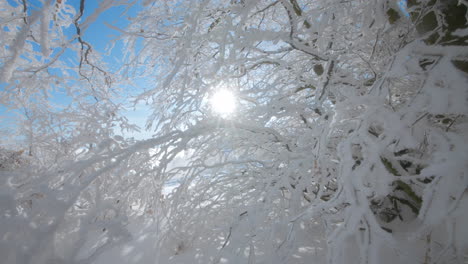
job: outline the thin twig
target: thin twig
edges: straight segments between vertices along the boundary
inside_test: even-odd
[[[295,43],[294,39],[295,33],[295,26],[293,16],[293,12],[291,11],[291,7],[288,2],[287,4],[285,1],[282,1],[282,4],[284,8],[285,8],[288,15],[290,26],[289,41],[286,41],[291,47],[295,49],[303,52],[315,58],[316,60],[327,61],[328,59],[322,57],[304,48],[299,47],[298,45],[303,45],[307,47],[307,46],[299,42],[300,43]]]
[[[279,1],[276,1],[259,10],[253,13],[250,17],[251,18],[256,15],[263,12],[279,3]]]
[[[221,248],[222,249],[226,246],[229,241],[232,231],[232,227],[230,227],[229,230],[229,232],[227,237],[224,243]]]
[[[322,89],[321,93],[319,97],[319,100],[320,102],[325,94],[325,92],[331,78],[331,74],[332,74],[334,68],[335,62],[336,61],[332,60],[329,65],[327,73],[326,81],[325,81],[323,86]]]
[[[79,14],[78,14],[74,20],[74,23],[76,30],[78,42],[80,43],[81,47],[81,55],[79,65],[79,72],[80,76],[87,80],[89,82],[91,82],[89,78],[83,74],[81,70],[82,70],[83,63],[90,65],[92,69],[96,69],[100,72],[105,75],[106,83],[109,87],[110,85],[110,79],[107,73],[99,67],[95,65],[89,61],[88,56],[92,50],[92,46],[87,42],[82,39],[82,34],[79,22],[84,13],[85,5],[85,0],[80,0]],[[96,96],[95,99],[97,100]]]
[[[28,23],[27,17],[28,17],[27,13],[28,9],[27,5],[26,0],[22,0],[23,10],[24,15],[23,20],[25,24],[29,24]]]
[[[447,133],[449,130],[456,121],[461,115],[457,115],[447,127],[446,130]]]
[[[422,119],[429,114],[427,112],[424,114],[415,121],[413,123],[411,126],[413,126]]]

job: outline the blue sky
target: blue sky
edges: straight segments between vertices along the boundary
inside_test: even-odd
[[[110,43],[121,33],[106,26],[107,23],[120,28],[125,28],[128,24],[127,16],[135,16],[141,7],[137,4],[127,10],[127,6],[122,6],[113,7],[100,14],[97,19],[84,30],[83,35],[83,39],[92,45],[94,50],[102,54],[106,54],[106,49]],[[129,110],[123,113],[131,122],[136,124],[144,130],[146,119],[150,111],[149,107],[144,104],[137,104],[133,110],[129,104]],[[121,65],[119,60],[121,56],[122,43],[117,42],[115,47],[109,55],[103,57],[104,62],[116,69]],[[6,112],[6,108],[0,105],[0,118],[3,116],[8,118],[2,118],[0,124],[0,129],[8,128],[14,124],[13,119],[15,115],[12,113]],[[85,11],[81,21],[83,21],[94,12],[102,1],[92,0],[85,0]],[[62,104],[66,104],[70,101],[64,93],[54,92],[51,99],[55,103]],[[40,0],[29,0],[30,12],[36,10],[42,6]],[[152,133],[143,131],[139,133],[128,134],[125,136],[132,136],[139,139],[150,137]],[[406,7],[407,0],[395,0],[400,8],[404,15],[409,16]],[[77,63],[77,55],[71,50],[65,52],[64,58],[71,59]],[[69,0],[65,3],[73,5],[77,13],[79,9],[80,0]],[[66,32],[71,37],[77,32],[72,25]],[[19,4],[20,0],[6,0],[11,4],[15,6]],[[124,88],[128,90],[122,95],[126,97],[130,95],[130,87]],[[143,81],[137,85],[145,85]],[[6,84],[0,84],[0,89]],[[120,130],[115,132],[120,134]],[[144,87],[138,87],[143,90]]]
[[[94,22],[82,31],[82,37],[86,42],[91,43],[93,50],[105,55],[110,43],[121,33],[106,26],[107,23],[120,28],[125,28],[128,24],[127,16],[135,16],[141,6],[135,5],[127,10],[128,7],[121,5],[109,9],[100,14]],[[143,128],[150,109],[144,105],[137,105],[135,110],[130,109],[123,114],[132,122]],[[121,55],[122,43],[118,41],[110,54],[103,56],[103,61],[109,65],[113,69],[119,68]],[[14,124],[14,119],[17,115],[13,112],[8,112],[4,106],[0,105],[0,130],[11,128]],[[94,12],[102,1],[90,0],[86,0],[84,13],[81,22],[82,22]],[[53,103],[65,105],[70,102],[65,93],[58,91],[52,93],[50,99]],[[29,13],[39,9],[42,5],[39,0],[28,0],[28,5]],[[78,59],[74,51],[68,50],[62,55],[62,58],[74,61],[77,65]],[[151,136],[151,133],[144,132],[129,134],[125,136],[132,136],[136,138],[145,138]],[[76,13],[79,10],[80,0],[69,0],[65,2],[75,7]],[[76,30],[74,26],[70,26],[65,32],[70,38],[76,34]],[[21,1],[15,0],[7,0],[12,6],[18,6]],[[0,89],[6,85],[5,83],[0,83]],[[123,96],[128,96],[130,92],[127,90]],[[120,130],[115,132],[120,135]],[[55,72],[52,68],[50,72]],[[37,46],[38,50],[41,47]]]
[[[407,9],[407,0],[399,0],[398,3],[398,5],[403,14],[407,17],[411,16],[410,15]]]
[[[111,8],[103,12],[97,19],[84,33],[83,38],[92,45],[94,49],[102,54],[106,53],[106,50],[111,41],[115,39],[121,33],[106,26],[107,23],[120,28],[125,28],[128,24],[127,17],[136,15],[140,7],[141,6],[136,5],[126,11],[127,6],[119,6]],[[137,104],[134,109],[130,104],[129,106],[129,110],[123,113],[131,122],[136,124],[141,127],[142,132],[128,133],[125,135],[139,139],[151,137],[151,132],[143,131],[146,123],[146,118],[149,114],[150,110],[149,107],[144,104]],[[118,68],[121,62],[119,60],[122,56],[120,51],[123,47],[122,42],[117,42],[113,50],[108,56],[104,56],[104,61],[110,65]],[[88,0],[85,13],[84,18],[88,16],[97,8],[100,1],[90,1]],[[79,9],[78,1],[76,1],[77,6],[74,8]],[[127,94],[130,95],[130,86]],[[144,81],[137,84],[143,85]],[[115,132],[120,134],[120,130]]]

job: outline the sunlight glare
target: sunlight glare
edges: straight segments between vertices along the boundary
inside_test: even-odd
[[[232,92],[228,90],[222,89],[223,90],[216,91],[212,96],[210,100],[210,104],[214,112],[223,116],[227,116],[233,113],[236,107],[235,96]]]

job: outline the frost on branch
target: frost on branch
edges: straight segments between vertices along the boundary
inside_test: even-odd
[[[81,35],[80,10],[68,21],[78,32],[74,42],[78,65],[64,67],[69,73],[55,77],[44,70],[63,65],[61,60],[40,63],[34,74],[24,69],[21,55],[13,60],[17,47],[3,50],[10,55],[0,65],[30,89],[25,91],[15,82],[10,83],[4,94],[14,99],[14,107],[21,110],[21,129],[32,154],[32,166],[38,173],[9,172],[2,174],[2,193],[5,197],[2,231],[2,246],[20,263],[80,262],[87,263],[106,263],[118,256],[126,263],[429,263],[463,263],[468,247],[467,220],[468,152],[464,144],[468,138],[468,102],[466,59],[466,3],[462,1],[406,1],[406,9],[400,10],[398,1],[313,1],[284,0],[278,1],[148,1],[125,29],[112,26],[125,46],[123,52],[124,66],[113,75],[99,62],[98,55]],[[151,105],[147,126],[155,135],[146,140],[131,140],[115,135],[116,127],[131,128],[111,96],[116,82],[128,84],[130,80],[145,80],[146,85],[134,100]],[[62,111],[47,107],[43,92],[51,80],[62,82],[73,96],[74,102]],[[229,89],[237,98],[235,110],[226,118],[210,111],[210,97],[221,89]],[[20,52],[35,59],[36,50],[23,48]],[[13,233],[20,227],[27,227],[28,233]],[[27,105],[32,99],[42,103],[37,107]],[[25,245],[14,250],[9,241]],[[14,36],[24,37],[16,26]]]

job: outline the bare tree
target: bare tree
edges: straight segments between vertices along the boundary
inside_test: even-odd
[[[81,35],[87,21],[81,23],[85,1],[81,1],[78,12],[60,1],[54,7],[67,13],[53,16],[57,23],[45,32],[37,21],[48,21],[45,10],[52,7],[51,2],[44,2],[42,10],[4,22],[13,29],[4,33],[16,37],[6,38],[1,72],[7,87],[2,93],[17,102],[25,102],[47,91],[32,84],[54,85],[55,80],[63,82],[73,99],[68,109],[46,111],[47,100],[30,116],[31,107],[23,106],[27,111],[28,131],[34,132],[30,145],[58,158],[42,160],[30,166],[41,171],[33,176],[18,172],[11,187],[5,189],[5,227],[1,234],[27,246],[13,251],[9,242],[1,241],[10,252],[9,258],[21,263],[79,262],[94,263],[101,261],[120,245],[137,241],[134,223],[144,223],[153,241],[152,252],[140,252],[156,263],[304,263],[313,261],[335,263],[461,263],[468,245],[465,234],[468,151],[463,145],[467,138],[466,43],[466,3],[462,1],[400,1],[406,6],[401,10],[397,1],[338,1],[284,1],[145,1],[137,16],[131,19],[127,28],[110,27],[121,33],[119,41],[124,43],[122,68],[113,74],[100,64],[96,53]],[[115,125],[130,127],[111,95],[116,83],[125,79],[144,80],[149,83],[133,101],[151,104],[147,128],[155,133],[151,139],[133,141],[115,135]],[[236,110],[227,116],[214,112],[209,99],[219,90],[227,90],[236,97]],[[54,45],[52,54],[43,49],[41,55],[52,59],[36,63],[37,74],[27,68],[24,60],[38,53],[26,44],[31,42]],[[74,67],[66,65],[55,50],[75,46],[78,62]],[[76,28],[76,35],[64,42],[60,29],[67,24]],[[28,88],[28,96],[14,93],[29,79],[35,80]],[[54,77],[47,70],[59,65],[68,70]],[[29,226],[29,234],[11,233],[17,226]],[[20,10],[22,5],[3,4],[6,10]],[[103,1],[98,13],[111,6],[111,1]],[[52,148],[66,142],[68,148]],[[61,117],[60,121],[47,121],[52,117]],[[22,24],[14,29],[9,23]]]

